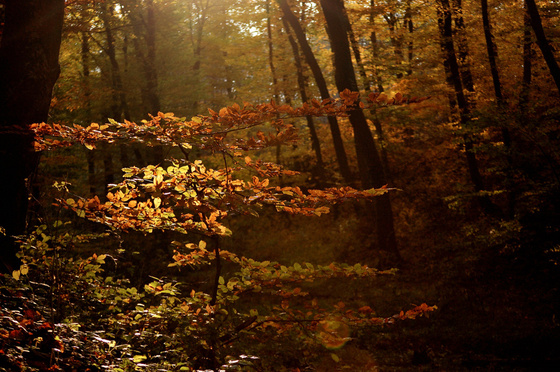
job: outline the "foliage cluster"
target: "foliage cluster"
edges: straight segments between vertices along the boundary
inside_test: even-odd
[[[359,95],[342,91],[340,100],[314,102],[297,109],[273,104],[234,106],[186,121],[171,114],[159,114],[140,124],[114,121],[102,126],[94,124],[87,127],[39,124],[32,126],[36,133],[36,148],[40,150],[59,148],[77,143],[91,149],[101,142],[135,141],[179,147],[185,159],[171,159],[169,167],[153,166],[124,168],[123,182],[111,186],[103,202],[98,196],[87,198],[71,195],[67,183],[54,184],[61,195],[55,204],[75,212],[77,216],[108,226],[110,233],[78,235],[69,222],[56,221],[51,226],[43,225],[27,238],[22,238],[22,267],[4,278],[6,296],[19,300],[6,310],[3,327],[5,365],[22,370],[29,367],[45,370],[88,369],[135,370],[244,369],[269,370],[289,365],[286,360],[302,360],[292,366],[301,368],[316,363],[317,348],[337,349],[349,341],[351,328],[389,325],[399,320],[414,319],[434,311],[436,307],[423,304],[388,317],[381,317],[368,305],[353,309],[341,301],[330,305],[313,297],[311,283],[328,280],[364,279],[394,274],[394,270],[379,271],[363,265],[295,263],[288,265],[273,261],[260,261],[224,250],[220,245],[232,232],[224,223],[230,215],[256,215],[264,205],[271,205],[279,212],[308,216],[319,216],[330,211],[329,206],[351,200],[370,199],[388,192],[386,188],[361,191],[347,187],[318,190],[273,185],[271,179],[298,173],[248,156],[252,152],[298,139],[293,126],[284,123],[284,116],[343,114]],[[148,234],[164,230],[178,238],[170,243],[175,250],[167,277],[153,278],[140,286],[133,286],[116,268],[123,250],[82,257],[83,247],[93,246],[91,239],[107,242],[131,230]],[[204,289],[180,280],[173,267],[190,271],[210,266],[213,271],[212,284]],[[194,149],[220,155],[222,168],[206,168],[202,160],[189,161],[189,152]],[[273,133],[258,131],[253,137],[243,138],[243,131],[272,122]],[[278,350],[271,354],[269,345],[288,342],[300,344],[297,350]],[[17,348],[27,349],[35,358],[15,357]],[[383,101],[376,95],[371,95],[372,105]],[[267,305],[258,307],[259,299],[266,299]],[[196,244],[191,236],[202,237]]]

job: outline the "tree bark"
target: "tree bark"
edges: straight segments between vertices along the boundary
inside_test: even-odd
[[[382,84],[382,80],[377,69],[378,56],[378,52],[377,35],[375,31],[375,18],[376,14],[375,9],[375,0],[371,0],[370,6],[369,23],[371,30],[370,34],[370,38],[372,53],[373,75],[373,80],[378,92],[380,93],[384,91],[384,88]]]
[[[119,65],[116,57],[115,42],[111,22],[111,10],[105,1],[100,3],[101,9],[100,15],[103,23],[106,39],[106,44],[104,51],[107,55],[109,57],[111,69],[111,79],[113,94],[113,98],[111,108],[113,119],[117,121],[122,121],[123,114],[125,118],[130,118],[130,116],[122,81]]]
[[[280,7],[286,20],[290,25],[295,34],[306,61],[309,66],[314,77],[322,99],[330,99],[330,95],[325,78],[312,50],[309,44],[299,21],[293,13],[286,0],[277,0]],[[343,143],[341,134],[336,117],[328,116],[328,120],[340,173],[347,184],[352,182],[352,177]]]
[[[144,7],[132,6],[128,10],[134,35],[133,40],[134,48],[138,59],[141,63],[144,79],[144,84],[142,88],[142,105],[143,115],[148,113],[154,115],[161,111],[161,105],[158,92],[158,75],[156,65],[156,21],[155,8],[153,0],[145,0]],[[163,145],[156,145],[148,149],[149,161],[153,164],[161,164],[164,160]],[[145,8],[145,16],[141,13]],[[143,45],[139,42],[143,40]]]
[[[527,10],[527,4],[525,1],[524,8],[525,8],[524,15],[523,51],[523,71],[521,89],[519,101],[519,105],[521,113],[523,116],[526,109],[529,98],[530,89],[532,81],[532,61],[533,55],[532,48],[531,25],[530,15]]]
[[[275,64],[274,63],[274,53],[272,35],[272,26],[270,10],[270,0],[267,0],[265,5],[266,9],[267,18],[266,19],[267,41],[268,55],[268,61],[271,74],[272,81],[273,95],[274,101],[278,104],[280,103],[278,81]]]
[[[404,18],[404,26],[408,33],[409,34],[407,44],[407,54],[408,64],[407,75],[412,75],[412,67],[414,52],[414,44],[412,38],[412,34],[414,31],[414,25],[412,17],[411,0],[407,0],[407,3]]]
[[[542,24],[541,18],[535,0],[526,0],[527,11],[530,17],[531,25],[535,34],[537,43],[541,51],[559,91],[560,93],[560,68],[556,60],[552,49],[546,37]]]
[[[89,36],[87,32],[81,32],[81,52],[82,74],[82,81],[84,92],[85,123],[92,121],[91,118],[92,114],[90,101],[91,93],[89,78],[90,74],[90,57]],[[88,176],[89,190],[91,195],[96,195],[96,190],[95,163],[95,150],[87,150],[86,156],[88,168]]]
[[[339,91],[349,90],[356,92],[358,88],[352,61],[344,16],[344,3],[340,0],[321,0],[320,3],[323,10],[332,51],[333,51],[336,84]],[[349,113],[349,120],[354,131],[354,140],[362,184],[363,188],[380,187],[386,185],[386,179],[374,139],[363,111],[356,105]],[[377,243],[377,248],[389,252],[394,263],[401,260],[397,245],[393,222],[393,214],[389,195],[386,194],[376,199],[375,216]]]
[[[459,113],[459,122],[463,127],[467,127],[470,121],[471,109],[464,93],[463,86],[460,76],[459,66],[456,55],[453,37],[452,26],[452,12],[449,0],[437,0],[438,26],[440,34],[440,44],[443,56],[443,63],[447,74],[446,81],[451,85],[454,90]],[[476,192],[484,191],[484,185],[474,150],[474,143],[471,135],[463,135],[463,142],[467,163],[468,171]],[[487,196],[480,196],[476,198],[486,213],[494,215],[499,213],[496,206],[491,202]]]
[[[28,204],[28,186],[31,175],[36,169],[38,158],[32,146],[34,136],[29,128],[30,124],[47,121],[53,87],[59,75],[60,69],[58,61],[64,12],[64,0],[4,0],[5,14],[4,25],[0,47],[0,174],[4,175],[0,187],[0,226],[5,230],[5,235],[0,232],[0,259],[3,272],[17,269],[19,264],[16,255],[18,247],[12,236],[25,233]]]
[[[464,89],[466,89],[468,103],[471,108],[472,109],[475,104],[473,97],[475,92],[474,81],[471,70],[470,55],[465,24],[463,16],[462,0],[453,0],[453,16],[456,28],[455,30],[457,45],[457,58],[459,66],[459,70],[460,76]]]
[[[488,0],[481,0],[481,7],[483,26],[488,56],[488,57],[495,94],[497,101],[500,106],[504,103],[499,74],[499,71],[497,65],[497,48],[494,42],[488,9]]]
[[[299,48],[297,43],[291,34],[290,29],[285,17],[282,17],[283,24],[288,35],[288,39],[294,56],[294,63],[296,67],[296,70],[298,86],[302,102],[308,102],[307,90],[307,86],[302,62],[301,60]],[[311,142],[311,147],[315,154],[316,160],[317,175],[320,181],[323,181],[324,171],[324,163],[322,155],[320,141],[315,126],[313,116],[307,115],[306,120],[310,132]]]

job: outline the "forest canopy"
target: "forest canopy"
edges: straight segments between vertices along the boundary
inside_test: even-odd
[[[7,178],[0,184],[1,270],[0,371],[218,371],[467,370],[474,368],[502,370],[545,370],[560,367],[554,346],[560,342],[557,319],[560,248],[560,67],[560,6],[554,2],[531,0],[384,0],[73,0],[31,1],[1,0],[0,9],[0,171]]]

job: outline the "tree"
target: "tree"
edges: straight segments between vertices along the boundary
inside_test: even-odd
[[[297,18],[292,11],[287,0],[277,0],[285,18],[292,28],[294,32],[306,61],[310,68],[315,80],[322,99],[329,99],[330,95],[327,84],[322,71],[308,42],[304,32]],[[340,173],[347,183],[351,182],[352,178],[338,123],[336,117],[328,116],[328,120]]]
[[[541,18],[535,0],[526,0],[527,11],[529,15],[532,28],[535,34],[537,43],[541,51],[559,91],[560,93],[560,68],[556,60],[551,47],[548,41],[543,28]]]
[[[4,5],[4,24],[0,48],[0,172],[7,176],[0,186],[0,224],[5,234],[0,234],[0,256],[4,269],[13,269],[17,263],[15,258],[16,246],[12,236],[24,233],[26,226],[26,217],[28,206],[28,189],[38,158],[33,149],[33,134],[29,129],[30,124],[47,121],[53,87],[60,71],[58,60],[64,13],[64,0],[32,1],[5,0]]]
[[[345,12],[343,0],[320,0],[324,15],[334,60],[335,74],[335,79],[337,87],[340,92],[346,91],[359,92],[352,61],[348,36],[347,23],[344,18]],[[354,106],[349,113],[349,119],[354,132],[354,141],[362,186],[366,188],[375,187],[382,187],[386,185],[386,178],[381,160],[374,139],[363,112],[359,106]],[[391,260],[397,261],[401,260],[397,245],[394,228],[391,202],[388,195],[382,195],[376,203],[375,214],[375,221],[377,240],[377,248],[392,255]]]

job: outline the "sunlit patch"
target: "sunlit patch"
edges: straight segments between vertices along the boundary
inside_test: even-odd
[[[317,327],[317,336],[320,343],[329,349],[338,349],[344,346],[350,339],[350,327],[345,323],[339,320],[335,319],[327,319],[320,322]]]

